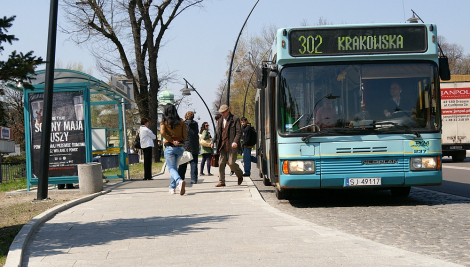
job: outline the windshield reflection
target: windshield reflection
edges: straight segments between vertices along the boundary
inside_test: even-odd
[[[288,66],[283,68],[280,75],[280,120],[282,133],[312,133],[333,134],[341,131],[356,132],[363,134],[374,134],[382,132],[412,132],[435,131],[440,129],[440,112],[437,100],[437,78],[435,65],[430,63],[401,63],[399,64],[366,64],[342,65]]]

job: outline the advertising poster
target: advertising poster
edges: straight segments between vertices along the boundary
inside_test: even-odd
[[[50,140],[49,177],[78,176],[77,164],[82,164],[86,162],[83,97],[83,92],[79,91],[74,91],[70,92],[55,92],[53,93],[51,133]],[[31,149],[32,177],[37,179],[39,172],[42,122],[43,110],[43,93],[29,94],[30,108]]]

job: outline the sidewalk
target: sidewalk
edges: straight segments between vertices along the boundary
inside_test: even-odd
[[[23,266],[210,266],[417,266],[459,266],[454,264],[381,244],[313,224],[282,213],[264,202],[253,183],[246,176],[242,185],[238,186],[236,176],[226,175],[226,187],[216,188],[218,176],[200,176],[197,184],[191,185],[187,176],[186,196],[170,195],[168,191],[170,176],[167,169],[162,175],[157,176],[151,181],[130,181],[107,187],[111,192],[100,195],[93,199],[63,211],[44,223],[33,236],[24,251]],[[218,174],[218,168],[212,168],[211,173]]]

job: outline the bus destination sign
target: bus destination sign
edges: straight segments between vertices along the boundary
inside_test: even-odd
[[[360,54],[377,54],[400,53],[424,53],[427,49],[427,30],[425,25],[405,25],[407,26],[379,27],[362,27],[348,28],[316,29],[294,29],[289,32],[290,55],[295,57],[310,56],[326,56],[337,55]]]

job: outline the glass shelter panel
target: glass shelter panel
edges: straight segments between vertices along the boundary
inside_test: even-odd
[[[352,134],[375,134],[395,132],[433,132],[439,130],[441,125],[440,118],[436,103],[438,97],[437,70],[435,63],[383,63],[332,65],[287,66],[282,69],[280,77],[280,113],[281,132],[287,134],[293,134],[313,132],[324,135],[334,135],[346,131]]]

